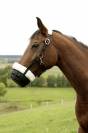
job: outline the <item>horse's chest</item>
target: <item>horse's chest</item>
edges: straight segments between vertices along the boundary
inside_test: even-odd
[[[81,127],[82,127],[86,130],[88,131],[88,103],[85,103],[77,102],[76,107],[76,115],[79,123]]]

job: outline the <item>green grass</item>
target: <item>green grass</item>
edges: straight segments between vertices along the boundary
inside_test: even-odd
[[[14,88],[16,89],[8,89],[8,92],[2,101],[3,101],[0,105],[3,109],[1,110],[0,119],[0,133],[76,133],[77,129],[77,122],[75,116],[74,110],[75,100],[75,95],[73,90],[69,88],[70,89],[62,89],[64,88],[58,89],[54,89],[42,88],[40,89],[36,88],[24,89],[18,88]]]
[[[61,103],[62,101],[67,102],[73,102],[75,98],[74,92],[73,90],[69,88],[65,89],[62,88],[58,89],[54,88],[56,89],[51,88],[47,89],[49,88],[29,88],[31,89],[27,88],[24,89],[20,88],[17,88],[13,89],[8,89],[8,91],[6,95],[3,100],[4,102],[5,100],[5,103],[1,103],[4,104],[6,103],[8,106],[8,104],[10,105],[17,106],[19,108],[24,108],[22,109],[29,108],[30,108],[31,104],[33,107],[43,105],[41,104],[46,104],[48,101],[51,105],[51,103]]]

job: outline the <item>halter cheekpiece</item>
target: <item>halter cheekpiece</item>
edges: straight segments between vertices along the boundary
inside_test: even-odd
[[[45,39],[44,44],[45,48],[44,46],[45,50],[47,46],[49,46],[51,41],[50,40],[50,36],[49,36]],[[44,55],[42,54],[39,59],[40,59],[40,65],[45,65],[45,63],[43,61]]]

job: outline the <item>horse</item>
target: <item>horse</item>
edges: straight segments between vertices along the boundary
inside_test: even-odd
[[[30,41],[28,46],[23,55],[18,62],[15,62],[12,67],[12,71],[11,78],[18,84],[23,87],[27,85],[28,83],[33,81],[35,78],[39,76],[44,72],[54,66],[56,66],[61,69],[61,70],[70,82],[74,89],[76,93],[76,97],[75,112],[77,120],[79,124],[79,127],[77,133],[88,133],[88,50],[87,46],[86,46],[73,37],[68,36],[58,31],[54,30],[52,30],[52,34],[50,34],[49,35],[48,30],[46,27],[43,23],[41,19],[37,17],[37,22],[38,30],[34,32],[30,38]]]

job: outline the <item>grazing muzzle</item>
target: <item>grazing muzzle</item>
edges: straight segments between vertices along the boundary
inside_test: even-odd
[[[23,87],[27,85],[28,83],[33,81],[35,79],[35,75],[28,69],[24,66],[18,63],[14,63],[12,67],[12,71],[11,78],[19,85]]]

